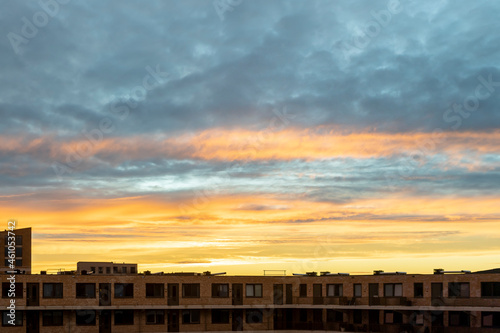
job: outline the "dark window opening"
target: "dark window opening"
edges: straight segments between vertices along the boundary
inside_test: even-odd
[[[134,310],[115,310],[114,313],[114,324],[117,325],[133,325],[134,323]]]
[[[183,297],[188,298],[199,298],[200,296],[200,284],[182,284],[182,293]]]
[[[76,313],[76,325],[79,326],[92,326],[96,325],[96,311],[92,310],[77,310]]]
[[[211,312],[211,319],[213,324],[224,324],[229,323],[230,317],[229,310],[223,310],[213,309]]]
[[[43,297],[46,298],[63,298],[63,284],[61,283],[43,283]]]
[[[461,297],[466,298],[470,297],[470,286],[468,282],[452,282],[448,283],[448,296],[449,298],[454,297]]]
[[[461,312],[450,311],[449,314],[449,326],[458,327],[469,327],[470,325],[470,314],[467,312],[459,311]]]
[[[165,323],[165,314],[164,310],[146,310],[146,324],[149,325],[161,325]]]
[[[394,311],[385,311],[384,315],[386,324],[400,324],[403,322],[403,318],[402,313]]]
[[[77,283],[76,286],[76,297],[79,298],[95,298],[96,296],[96,287],[94,283]]]
[[[212,284],[212,297],[226,298],[229,297],[229,285],[227,284]]]
[[[500,312],[482,312],[482,326],[485,327],[489,327],[500,328]]]
[[[249,324],[258,323],[262,323],[263,321],[263,314],[261,310],[246,310],[246,323],[251,323]]]
[[[63,324],[63,312],[61,311],[43,311],[42,314],[42,322],[43,326],[62,326]]]
[[[420,298],[424,296],[424,292],[423,283],[414,283],[414,297],[416,298]]]
[[[134,294],[133,289],[134,286],[133,283],[115,283],[114,288],[114,292],[115,298],[132,298]]]
[[[354,310],[353,313],[353,323],[356,324],[361,324],[362,322],[362,310]]]
[[[481,285],[481,296],[484,297],[500,297],[500,282],[482,282]]]
[[[146,297],[159,298],[163,298],[164,296],[164,284],[154,283],[147,283],[146,286]]]
[[[5,298],[23,298],[23,283],[15,283],[13,287],[15,288],[15,292],[13,289],[11,291],[11,286],[10,282],[3,282],[2,285],[2,297]]]
[[[343,322],[343,312],[330,309],[327,309],[327,322],[335,322],[340,323],[338,322]]]
[[[307,297],[307,284],[300,284],[299,289],[299,297]]]
[[[200,310],[183,310],[182,313],[182,323],[185,324],[199,324],[200,322]]]
[[[15,326],[19,327],[23,326],[23,311],[16,311],[16,315],[14,321],[14,325],[11,324],[13,319],[12,319],[7,315],[9,315],[9,311],[2,311],[2,326],[6,326],[11,327],[15,325]]]

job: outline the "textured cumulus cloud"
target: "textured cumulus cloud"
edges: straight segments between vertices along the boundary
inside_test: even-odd
[[[101,117],[113,116],[109,109],[119,104],[130,109],[129,117],[118,123],[116,133],[129,134],[201,129],[216,126],[262,126],[272,115],[271,109],[285,106],[297,116],[297,125],[337,124],[363,129],[369,126],[386,131],[449,129],[459,121],[450,117],[460,115],[456,111],[443,120],[443,115],[452,103],[464,103],[469,96],[474,96],[479,76],[498,82],[500,77],[496,60],[498,56],[496,29],[499,23],[493,13],[498,10],[496,3],[399,1],[398,11],[387,18],[389,1],[373,1],[368,4],[358,2],[298,1],[291,4],[285,1],[245,1],[226,14],[221,22],[211,1],[184,1],[180,3],[153,1],[144,6],[125,1],[119,5],[92,1],[60,5],[59,12],[26,44],[20,45],[21,53],[16,55],[8,38],[1,40],[3,74],[1,80],[2,130],[9,132],[21,129],[35,133],[50,131],[62,136],[78,136],[81,129],[97,127]],[[472,130],[498,128],[500,120],[497,110],[500,102],[500,94],[494,92],[468,117],[461,116],[460,129]],[[22,35],[23,17],[33,22],[33,15],[42,10],[38,4],[19,1],[8,6],[3,12],[2,31]],[[143,78],[158,65],[166,75],[159,80],[148,80],[151,87],[143,96]],[[358,46],[354,41],[364,36],[366,42]]]

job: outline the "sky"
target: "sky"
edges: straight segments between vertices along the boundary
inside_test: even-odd
[[[230,274],[263,274],[265,270],[285,270],[287,274],[322,271],[370,274],[374,270],[432,273],[433,268],[478,270],[500,267],[500,38],[499,3],[494,1],[398,0],[371,1],[281,0],[86,1],[56,0],[28,1],[3,1],[0,24],[0,215],[6,229],[8,219],[16,219],[19,227],[33,227],[33,269],[38,270],[76,269],[76,261],[138,262],[140,271],[226,272]]]

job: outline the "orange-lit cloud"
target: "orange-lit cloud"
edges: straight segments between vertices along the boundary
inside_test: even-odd
[[[118,138],[105,138],[93,142],[84,138],[59,141],[52,136],[20,140],[9,137],[0,137],[0,151],[34,155],[47,160],[70,161],[80,158],[84,159],[95,157],[113,162],[128,160],[158,158],[216,160],[226,161],[239,160],[287,160],[300,159],[309,160],[339,157],[367,158],[386,157],[396,155],[409,155],[416,158],[424,158],[438,153],[447,154],[458,159],[466,154],[471,157],[479,154],[498,153],[500,144],[500,132],[481,133],[477,132],[415,133],[396,134],[386,133],[358,133],[346,134],[336,130],[324,128],[314,129],[290,129],[279,131],[261,131],[213,129],[190,135],[181,135],[177,137],[166,137],[162,135]]]

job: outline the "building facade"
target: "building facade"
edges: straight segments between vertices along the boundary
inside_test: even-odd
[[[128,275],[118,276],[65,274],[43,275],[16,275],[16,327],[7,323],[7,311],[3,311],[2,332],[100,332],[173,332],[283,330],[315,330],[377,332],[500,332],[500,274],[428,274],[335,276],[215,276],[207,274]],[[2,277],[2,295],[0,306],[5,309],[9,304],[8,289],[10,283],[5,273]]]
[[[95,274],[118,275],[130,274],[132,275],[137,273],[137,264],[124,263],[102,262],[77,262],[77,274]]]
[[[180,273],[163,274],[137,273],[137,265],[94,262],[79,262],[77,271],[31,274],[31,229],[16,229],[16,236],[23,236],[14,246],[23,248],[16,258],[24,269],[15,274],[9,273],[9,267],[4,267],[0,278],[2,286],[0,309],[2,317],[1,332],[12,333],[64,333],[200,332],[213,331],[304,331],[383,332],[395,333],[414,332],[454,333],[477,332],[500,332],[500,269],[473,273],[465,271],[448,273],[438,269],[432,274],[385,273],[378,271],[372,275],[320,274],[310,273],[298,276],[230,276],[214,274]],[[2,236],[2,246],[8,245]]]
[[[13,262],[16,270],[17,268],[25,274],[31,274],[32,260],[32,253],[31,246],[32,242],[31,237],[32,237],[31,228],[24,228],[20,229],[16,229],[11,232],[10,236],[15,238],[15,244],[10,248],[15,247],[15,257]],[[0,231],[0,249],[4,252],[3,260],[0,261],[0,274],[13,270],[10,267],[11,264],[9,254],[9,244],[12,244],[12,239],[9,241],[9,229],[4,231]],[[11,236],[12,232],[16,236]]]

